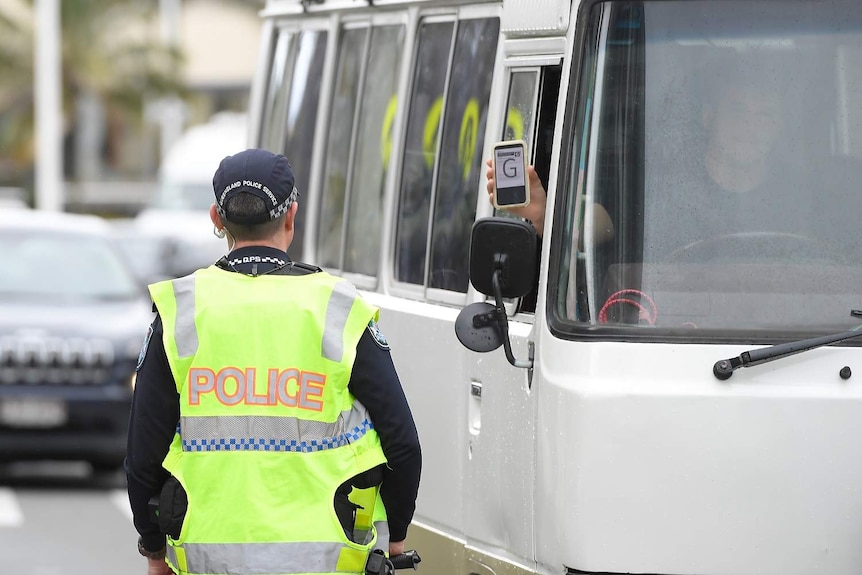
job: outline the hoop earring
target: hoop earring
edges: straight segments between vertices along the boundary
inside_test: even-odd
[[[220,228],[222,229],[217,228],[214,224],[213,229],[213,235],[218,238],[223,240],[226,236],[226,232],[225,228]]]

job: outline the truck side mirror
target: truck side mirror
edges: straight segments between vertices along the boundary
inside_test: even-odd
[[[495,271],[499,271],[500,296],[504,298],[515,298],[527,295],[533,288],[536,282],[536,253],[537,239],[536,232],[532,225],[524,221],[503,217],[488,217],[476,221],[472,228],[470,250],[469,273],[470,281],[477,291],[489,296],[495,296],[493,284]]]
[[[471,283],[478,292],[495,297],[495,304],[480,302],[471,304],[462,309],[455,322],[455,333],[462,345],[475,352],[489,352],[503,346],[508,360],[515,367],[532,368],[532,359],[520,360],[514,358],[508,334],[508,319],[502,299],[521,297],[529,293],[537,279],[536,232],[532,225],[524,221],[503,217],[488,217],[475,221],[471,234],[469,273]]]

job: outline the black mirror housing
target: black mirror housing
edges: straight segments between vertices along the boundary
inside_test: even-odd
[[[502,298],[515,298],[525,296],[533,289],[536,282],[537,250],[537,236],[535,228],[530,223],[508,217],[488,217],[477,220],[473,225],[471,235],[469,273],[471,283],[476,290],[486,295],[494,295],[492,278],[495,270],[500,270],[500,288]]]

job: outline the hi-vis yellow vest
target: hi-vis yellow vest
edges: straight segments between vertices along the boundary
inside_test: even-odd
[[[251,277],[210,267],[185,277],[150,285],[150,292],[164,324],[164,345],[180,398],[180,424],[163,465],[182,484],[188,496],[188,507],[179,538],[168,540],[167,563],[179,574],[265,573],[271,575],[363,573],[368,552],[376,543],[376,532],[371,529],[365,546],[348,541],[332,506],[336,488],[347,479],[386,461],[366,409],[347,390],[357,343],[370,320],[377,318],[378,310],[361,299],[352,284],[322,272],[299,276],[269,275]]]

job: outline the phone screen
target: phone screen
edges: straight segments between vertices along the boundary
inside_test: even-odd
[[[494,147],[495,185],[495,202],[498,207],[509,206],[523,206],[529,203],[524,145],[520,142],[502,143]]]

